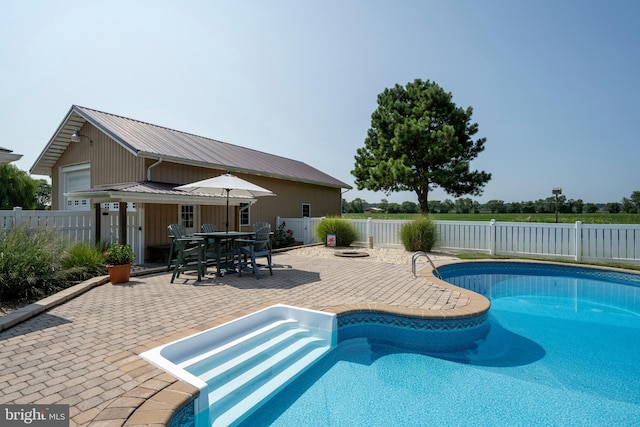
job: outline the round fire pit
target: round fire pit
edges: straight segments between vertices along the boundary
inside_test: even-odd
[[[352,258],[363,257],[368,257],[370,253],[359,251],[338,251],[340,252],[335,252],[334,255],[340,257],[348,257]]]

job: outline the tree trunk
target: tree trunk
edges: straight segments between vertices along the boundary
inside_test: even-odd
[[[428,189],[426,190],[416,190],[421,211],[421,215],[425,215],[429,214],[428,197]]]

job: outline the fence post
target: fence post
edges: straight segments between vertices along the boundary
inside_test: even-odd
[[[581,261],[582,237],[581,239],[582,222],[580,221],[576,221],[575,226],[575,237],[574,241],[575,246],[574,251],[575,249],[575,261]]]
[[[495,253],[495,219],[491,219],[489,223],[489,255],[494,255]]]
[[[21,207],[14,207],[13,210],[14,220],[14,224],[17,226],[21,225],[24,219],[24,215],[23,211]]]
[[[311,240],[310,238],[309,221],[309,217],[303,217],[304,237],[304,244],[309,244]]]
[[[367,220],[366,229],[366,233],[367,237],[368,245],[369,248],[373,248],[373,244],[372,225],[372,219],[370,216]]]

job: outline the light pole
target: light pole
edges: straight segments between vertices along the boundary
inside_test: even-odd
[[[558,199],[560,194],[562,194],[562,189],[558,187],[559,188],[553,188],[551,193],[555,195],[555,223],[558,223]]]

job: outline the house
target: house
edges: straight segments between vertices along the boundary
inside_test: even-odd
[[[230,199],[232,210],[229,219],[229,229],[248,230],[253,223],[264,221],[271,223],[274,229],[276,216],[291,217],[340,215],[342,189],[350,189],[349,185],[299,161],[87,108],[73,105],[30,170],[32,174],[49,175],[52,185],[52,209],[94,211],[96,240],[128,242],[134,246],[139,260],[149,260],[149,252],[143,249],[168,244],[167,224],[182,223],[190,231],[199,231],[201,224],[212,223],[223,230],[226,217],[226,198],[203,194],[196,195],[175,189],[177,186],[217,176],[228,172],[274,192],[277,196],[250,200]],[[126,227],[116,226],[127,223]]]
[[[5,164],[13,162],[18,160],[23,157],[22,156],[22,155],[17,154],[13,154],[13,151],[2,147],[0,147],[0,164]]]

